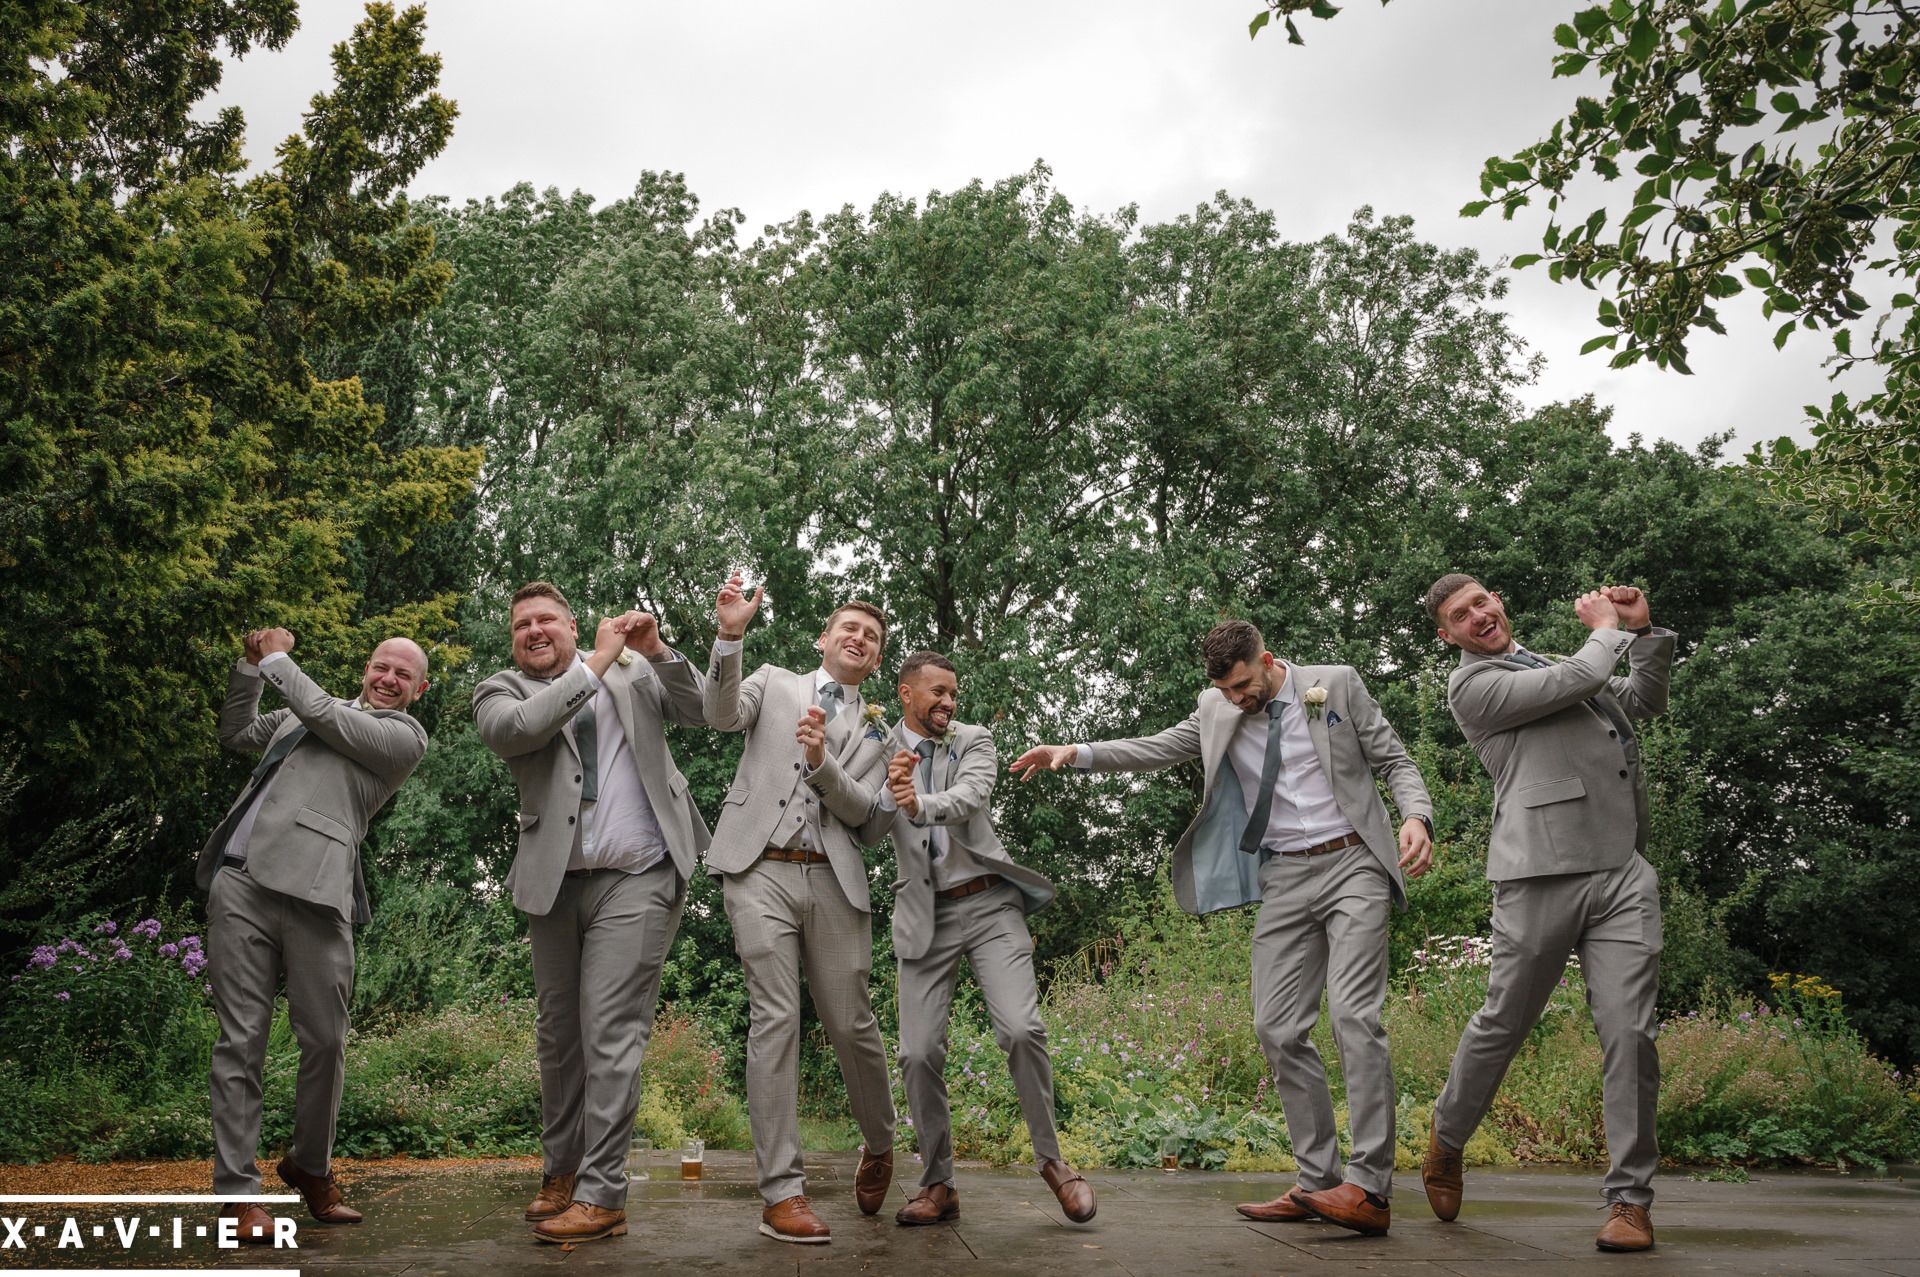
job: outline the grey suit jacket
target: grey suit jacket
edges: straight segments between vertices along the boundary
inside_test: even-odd
[[[556,899],[574,843],[583,782],[572,719],[595,693],[590,673],[581,662],[551,680],[535,679],[512,667],[481,682],[473,694],[474,719],[483,742],[506,761],[516,781],[520,804],[517,852],[507,880],[517,908],[531,915],[546,915]],[[610,666],[604,679],[615,704],[628,747],[675,866],[683,880],[691,877],[697,856],[707,846],[709,834],[662,732],[666,722],[704,726],[701,703],[704,680],[686,659],[651,663],[649,676],[636,660]]]
[[[911,960],[925,955],[934,938],[934,892],[929,847],[932,826],[945,827],[949,846],[961,848],[1020,889],[1027,914],[1049,905],[1056,892],[1051,882],[1042,875],[1013,861],[992,827],[990,801],[999,770],[996,750],[988,728],[954,723],[952,744],[936,748],[933,763],[941,779],[935,793],[919,795],[919,824],[899,810],[877,810],[860,829],[860,840],[870,846],[892,836],[898,869],[892,925],[895,956]],[[887,738],[885,757],[907,747],[904,724],[898,724]]]
[[[358,855],[369,821],[418,766],[428,744],[425,728],[401,710],[356,709],[353,702],[328,695],[288,657],[270,662],[256,674],[233,670],[219,720],[220,743],[239,752],[263,753],[280,737],[304,724],[308,731],[270,775],[271,785],[254,820],[247,852],[248,872],[262,887],[333,909],[357,924],[371,917]],[[225,847],[257,789],[251,778],[200,852],[195,877],[202,889],[209,888],[222,864]],[[257,709],[265,684],[272,683],[288,704],[262,716]]]
[[[822,847],[849,902],[864,913],[871,908],[865,862],[853,835],[871,812],[885,768],[885,736],[881,726],[867,724],[863,694],[835,715],[826,732],[826,757],[820,769],[807,773],[795,731],[803,712],[816,703],[812,671],[804,675],[762,664],[746,679],[741,678],[741,651],[711,656],[704,706],[708,725],[718,730],[743,732],[747,735],[733,785],[726,794],[705,861],[710,869],[724,874],[745,872],[776,837],[799,773],[817,796]]]
[[[1198,756],[1205,770],[1202,809],[1175,846],[1171,873],[1176,900],[1187,912],[1201,914],[1260,901],[1259,857],[1242,852],[1238,845],[1253,807],[1227,755],[1232,736],[1246,716],[1215,687],[1200,694],[1195,711],[1182,722],[1154,736],[1092,744],[1092,771],[1154,771]],[[1417,768],[1353,668],[1334,666],[1295,666],[1296,696],[1315,686],[1328,689],[1324,712],[1308,721],[1309,734],[1340,809],[1388,874],[1397,907],[1406,907],[1405,880],[1398,866],[1398,841],[1375,783],[1375,775],[1387,782],[1402,820],[1431,816],[1431,801]]]
[[[1675,634],[1661,629],[1640,638],[1621,630],[1594,630],[1578,652],[1542,670],[1508,659],[1464,652],[1449,681],[1448,702],[1454,717],[1496,784],[1486,875],[1493,881],[1616,868],[1644,847],[1648,830],[1647,797],[1637,746],[1624,747],[1607,714],[1587,703],[1591,699],[1611,703],[1629,719],[1645,719],[1665,711]],[[1622,679],[1611,674],[1623,654],[1629,658],[1630,675]]]

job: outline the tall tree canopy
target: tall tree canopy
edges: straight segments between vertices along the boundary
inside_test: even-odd
[[[157,878],[154,859],[134,855],[156,837],[179,858],[233,770],[214,768],[213,713],[239,630],[287,623],[302,637],[301,655],[332,681],[352,679],[376,634],[395,630],[428,639],[451,630],[453,597],[418,597],[369,615],[355,563],[367,547],[399,550],[449,512],[473,481],[479,454],[451,447],[388,449],[377,440],[383,416],[355,381],[317,378],[311,360],[325,342],[360,341],[436,303],[449,274],[402,192],[421,165],[447,142],[455,107],[435,92],[440,60],[423,51],[424,13],[376,4],[334,55],[335,85],[318,95],[271,170],[248,176],[240,160],[243,120],[231,107],[204,121],[191,113],[220,80],[221,56],[282,46],[295,29],[294,5],[283,0],[66,3],[43,0],[0,12],[0,278],[0,528],[1,664],[9,674],[0,723],[12,805],[0,859],[0,922]]]

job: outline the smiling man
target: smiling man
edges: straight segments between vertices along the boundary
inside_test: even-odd
[[[507,881],[517,907],[528,915],[538,1007],[536,1028],[543,1112],[543,1180],[525,1214],[540,1242],[576,1243],[625,1234],[628,1184],[623,1163],[632,1138],[641,1065],[654,1017],[663,966],[678,926],[691,873],[709,835],[663,735],[666,722],[702,726],[703,678],[683,657],[665,645],[654,616],[635,610],[600,621],[591,653],[577,652],[577,623],[565,596],[551,583],[536,580],[515,592],[509,618],[514,666],[481,682],[473,696],[475,724],[485,744],[509,764],[520,796],[518,849]]]
[[[899,977],[900,1065],[923,1165],[919,1192],[895,1217],[901,1225],[932,1225],[957,1217],[949,1100],[944,1075],[949,1013],[962,957],[967,960],[981,989],[1032,1139],[1036,1165],[1070,1220],[1085,1223],[1097,1211],[1093,1187],[1062,1159],[1055,1123],[1051,1064],[1039,1008],[1031,938],[1024,917],[1051,902],[1055,889],[1045,877],[1014,862],[992,829],[990,803],[999,768],[993,740],[987,728],[954,723],[958,673],[946,656],[921,650],[903,662],[898,681],[902,718],[892,734],[887,786],[861,836],[870,845],[891,834],[898,866],[892,927]]]
[[[370,820],[415,769],[425,752],[428,734],[405,710],[427,687],[427,657],[412,639],[389,638],[377,646],[364,667],[359,696],[349,702],[324,692],[291,658],[296,639],[284,628],[247,633],[220,715],[220,742],[229,749],[263,754],[242,791],[200,852],[196,880],[208,892],[208,953],[219,1034],[211,1059],[211,1108],[215,1139],[214,1188],[218,1194],[251,1195],[261,1191],[256,1161],[262,1102],[262,1076],[281,975],[300,1057],[291,1148],[275,1169],[282,1180],[301,1192],[314,1218],[324,1224],[358,1224],[362,1215],[345,1205],[331,1172],[331,1150],[341,1095],[354,961],[352,925],[371,920],[358,853]],[[271,1243],[274,1221],[257,1203],[229,1203],[220,1214],[237,1217],[240,1241]],[[263,715],[257,705],[266,684],[274,686],[287,705]]]
[[[727,792],[705,863],[722,877],[724,898],[752,1007],[746,1059],[749,1111],[763,1210],[759,1233],[782,1242],[826,1243],[831,1234],[807,1198],[797,1113],[801,970],[835,1052],[864,1147],[855,1182],[856,1203],[865,1215],[879,1211],[891,1182],[894,1116],[885,1051],[870,1001],[872,926],[866,866],[853,834],[872,812],[885,763],[884,737],[876,709],[872,723],[859,687],[878,665],[886,632],[885,616],[872,604],[852,600],[833,612],[815,643],[822,664],[806,675],[764,664],[742,678],[744,632],[763,601],[763,589],[747,596],[735,575],[719,591],[705,711],[710,726],[747,736],[732,787]]]
[[[1437,579],[1423,601],[1441,639],[1462,651],[1447,692],[1451,712],[1496,784],[1486,875],[1494,883],[1493,954],[1487,1000],[1466,1028],[1435,1110],[1422,1176],[1430,1204],[1443,1221],[1457,1217],[1463,1193],[1463,1147],[1490,1107],[1507,1068],[1559,983],[1570,951],[1577,952],[1602,1050],[1604,1120],[1611,1165],[1602,1186],[1610,1214],[1595,1241],[1600,1250],[1635,1251],[1652,1248],[1652,1179],[1658,1156],[1655,1127],[1659,1074],[1656,1001],[1662,924],[1657,875],[1643,855],[1649,826],[1646,784],[1632,721],[1665,711],[1675,634],[1651,625],[1647,597],[1634,586],[1610,586],[1581,595],[1572,608],[1591,633],[1577,653],[1550,662],[1518,645],[1500,597],[1471,576],[1454,573]],[[1612,673],[1623,655],[1630,665],[1627,678]]]
[[[1390,908],[1405,907],[1405,878],[1425,873],[1432,853],[1431,803],[1417,768],[1351,666],[1297,666],[1266,651],[1260,630],[1244,620],[1216,624],[1203,641],[1204,668],[1211,684],[1186,720],[1149,738],[1030,748],[1011,764],[1024,777],[1070,765],[1097,772],[1156,770],[1199,757],[1203,766],[1203,807],[1173,851],[1172,876],[1177,903],[1196,915],[1259,902],[1251,959],[1255,1025],[1280,1097],[1300,1172],[1297,1187],[1270,1202],[1240,1204],[1240,1214],[1265,1222],[1296,1222],[1319,1217],[1366,1234],[1389,1229],[1396,1095],[1381,1017],[1387,986],[1387,934]],[[1346,1083],[1353,1151],[1342,1174],[1333,1105],[1322,1061],[1311,1040],[1324,988]],[[1395,835],[1374,778],[1387,782],[1403,821]]]

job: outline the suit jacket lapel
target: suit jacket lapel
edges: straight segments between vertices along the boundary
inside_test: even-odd
[[[851,701],[847,703],[828,726],[826,744],[829,751],[840,761],[845,762],[865,733],[864,713],[865,709],[864,697],[856,691]]]
[[[1306,716],[1308,731],[1323,773],[1331,786],[1334,775],[1327,740],[1326,705],[1322,706],[1319,715],[1309,713],[1304,697],[1305,689],[1325,686],[1317,670],[1295,667],[1294,673],[1300,684],[1294,688],[1296,706],[1299,712]]]

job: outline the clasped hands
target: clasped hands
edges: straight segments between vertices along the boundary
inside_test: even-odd
[[[1649,603],[1643,591],[1633,586],[1605,586],[1582,595],[1574,603],[1576,615],[1589,629],[1641,629],[1651,624]]]
[[[278,627],[251,630],[243,636],[243,657],[247,663],[257,666],[266,656],[276,653],[290,653],[295,645],[295,637],[288,629]]]

